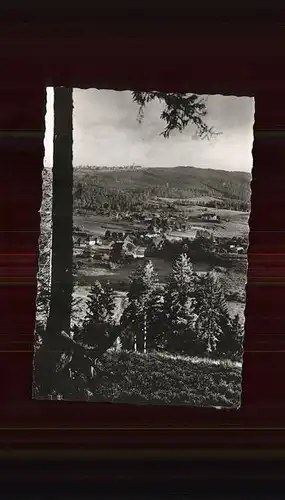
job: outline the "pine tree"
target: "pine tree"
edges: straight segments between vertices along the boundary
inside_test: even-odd
[[[121,334],[120,336],[121,340],[121,344],[122,348],[126,350],[131,351],[136,349],[136,331],[138,326],[135,319],[137,314],[137,305],[135,301],[130,301],[128,305],[125,310],[124,310],[120,320]]]
[[[81,342],[86,345],[91,346],[96,346],[99,348],[103,341],[104,333],[109,337],[113,326],[113,315],[115,307],[115,301],[114,292],[109,283],[107,283],[104,288],[98,280],[91,287],[87,300],[87,310],[81,333]]]
[[[230,317],[228,311],[225,297],[222,288],[216,275],[213,271],[200,278],[195,294],[194,309],[196,317],[195,327],[197,338],[197,342],[196,344],[199,355],[217,355],[217,349],[220,340],[229,327],[230,323]]]
[[[116,263],[120,263],[124,260],[125,254],[122,243],[118,242],[114,242],[113,246],[110,253],[110,261]]]
[[[96,281],[91,287],[87,300],[87,310],[84,322],[84,326],[91,323],[104,322],[106,317],[105,297],[104,290],[100,282]]]
[[[105,321],[107,321],[112,324],[112,319],[114,314],[115,308],[115,300],[114,291],[109,281],[108,280],[104,287],[104,292],[103,301],[105,308]]]
[[[161,351],[165,350],[166,345],[166,341],[164,331],[163,317],[164,305],[164,290],[162,286],[158,285],[153,291],[150,295],[148,304],[147,325],[147,346],[148,350],[152,350]]]
[[[154,302],[155,292],[158,287],[158,279],[151,261],[147,261],[141,265],[131,274],[130,281],[130,285],[128,295],[128,305],[123,314],[121,320],[121,326],[123,331],[122,338],[122,346],[126,349],[136,349],[142,352],[147,350],[147,342],[148,330],[150,326],[151,317],[154,317],[154,310],[150,312],[151,306],[154,306]]]
[[[168,280],[165,291],[163,311],[164,332],[166,340],[166,347],[169,352],[188,354],[192,352],[194,339],[194,321],[193,302],[194,278],[192,265],[190,260],[185,253],[178,257],[174,263],[173,268]]]

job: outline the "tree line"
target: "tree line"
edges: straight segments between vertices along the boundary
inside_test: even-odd
[[[235,199],[220,199],[222,200],[218,200],[218,202],[214,201],[209,201],[205,203],[194,203],[197,205],[203,205],[204,207],[216,209],[217,207],[220,209],[232,210],[239,211],[245,211],[245,212],[249,210],[249,202],[239,200]]]
[[[152,186],[136,186],[134,182],[131,188],[119,178],[117,187],[112,186],[108,186],[108,175],[105,179],[99,175],[90,175],[86,174],[83,178],[74,178],[73,197],[74,207],[83,209],[92,210],[104,214],[110,213],[110,211],[119,211],[123,212],[131,210],[135,211],[138,206],[156,197],[182,199],[197,196],[201,196],[201,190],[190,187],[183,187],[183,181],[181,186],[177,187],[166,184],[162,185],[157,184]],[[230,199],[223,199],[219,201],[219,208],[238,210],[244,211],[248,210],[249,206],[248,202],[241,198],[241,200],[237,194]],[[215,208],[215,202],[210,201],[203,205],[210,208]],[[208,188],[206,195],[216,194]],[[114,182],[114,178],[109,180]]]
[[[102,285],[97,281],[91,288],[87,301],[87,313],[82,327],[75,327],[75,338],[78,342],[101,351],[107,347],[111,347],[111,342],[119,337],[122,348],[130,351],[134,350],[145,352],[153,350],[191,356],[222,358],[228,358],[232,360],[240,360],[242,353],[243,329],[238,316],[231,318],[220,282],[215,273],[211,272],[201,276],[194,273],[191,261],[185,254],[181,254],[174,263],[166,285],[161,284],[150,259],[137,267],[130,277],[127,306],[123,312],[119,324],[115,324],[113,318],[115,307],[115,295],[109,283]]]
[[[242,245],[246,250],[246,238],[227,238],[215,239],[212,233],[205,235],[206,231],[197,231],[196,237],[192,240],[188,238],[183,238],[180,240],[172,241],[165,238],[158,245],[155,240],[148,246],[147,253],[147,257],[159,257],[164,259],[170,261],[178,257],[181,253],[185,253],[194,263],[201,262],[207,262],[213,265],[219,265],[223,264],[226,267],[236,268],[237,270],[246,271],[246,261],[238,261],[234,263],[230,260],[227,259],[227,253],[230,249],[230,245]]]

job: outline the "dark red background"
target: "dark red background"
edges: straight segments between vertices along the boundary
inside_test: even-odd
[[[58,458],[68,451],[68,457],[93,451],[93,457],[133,458],[172,456],[197,458],[203,456],[252,456],[255,449],[257,457],[283,452],[285,442],[285,160],[285,90],[283,77],[285,44],[284,14],[241,10],[239,14],[227,11],[184,11],[124,9],[122,5],[120,10],[103,11],[98,8],[88,13],[73,9],[18,10],[16,15],[7,10],[0,15],[0,251],[1,255],[0,320],[0,440],[4,458],[26,456],[37,450],[44,456],[56,450]],[[36,260],[41,194],[41,169],[44,155],[43,142],[45,106],[45,87],[55,85],[126,89],[146,89],[159,88],[166,91],[188,90],[200,93],[217,93],[255,96],[255,136],[253,152],[254,158],[247,308],[242,406],[240,410],[226,411],[172,407],[152,408],[120,405],[32,401],[31,397],[36,285]]]

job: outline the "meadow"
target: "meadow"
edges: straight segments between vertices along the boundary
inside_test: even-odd
[[[90,387],[91,396],[88,400],[115,402],[135,404],[153,404],[160,405],[169,404],[228,408],[239,407],[240,400],[242,373],[241,364],[225,361],[216,361],[212,360],[170,355],[165,353],[149,352],[145,353],[122,351],[108,351],[101,360],[101,377],[94,387]]]

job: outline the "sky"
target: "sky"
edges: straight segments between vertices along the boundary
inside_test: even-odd
[[[74,166],[83,165],[114,166],[135,164],[145,167],[169,167],[186,165],[204,168],[251,172],[254,116],[254,98],[217,95],[208,96],[207,106],[208,110],[207,123],[222,134],[209,140],[193,139],[194,128],[190,125],[182,133],[174,131],[168,140],[159,135],[165,126],[160,117],[162,106],[156,101],[148,103],[142,124],[137,121],[138,107],[132,100],[131,91],[120,91],[89,89],[74,89],[73,96],[74,109],[73,114],[73,158]],[[51,167],[52,159],[53,125],[53,89],[47,88],[46,130],[45,141],[45,165]]]

